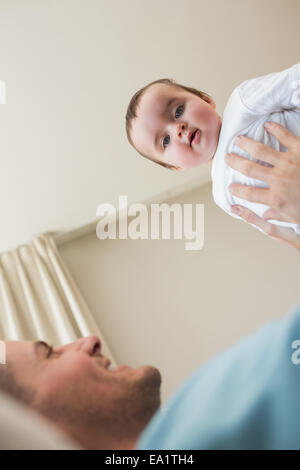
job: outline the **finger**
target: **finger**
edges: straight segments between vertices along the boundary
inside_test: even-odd
[[[300,250],[300,236],[296,234],[294,230],[290,228],[275,226],[275,230],[273,231],[273,235],[269,235],[269,236],[277,241],[287,244],[297,249],[298,250]],[[272,225],[274,228],[274,224],[269,224]]]
[[[286,237],[286,235],[283,237],[279,235],[277,236],[269,236],[276,241],[281,243],[285,245],[288,245],[292,247],[298,249],[296,250],[300,251],[300,236],[298,240],[292,235],[291,238]],[[285,229],[281,229],[284,230],[291,230],[287,228]]]
[[[261,142],[256,141],[246,136],[242,135],[237,137],[235,141],[235,145],[247,152],[253,157],[258,160],[260,160],[268,163],[274,165],[278,162],[279,152],[275,150],[271,147]]]
[[[275,220],[287,222],[286,217],[279,212],[274,209],[270,208],[263,213],[262,218],[265,220]]]
[[[289,150],[290,150],[294,149],[297,145],[298,140],[299,142],[299,138],[297,137],[290,131],[284,127],[277,123],[271,122],[267,122],[266,124],[265,122],[265,127],[269,133],[270,133],[276,137],[280,144],[281,144]]]
[[[244,220],[249,223],[257,226],[263,230],[265,232],[270,231],[270,223],[264,220],[252,211],[249,209],[243,206],[239,205],[234,205],[232,206],[231,207],[231,211],[235,214],[242,218]]]
[[[267,182],[271,174],[272,168],[264,166],[254,161],[238,155],[230,153],[225,155],[225,159],[228,165],[232,168],[249,177],[261,180]]]
[[[229,185],[228,189],[230,193],[239,198],[244,199],[250,202],[254,202],[263,204],[270,205],[269,198],[270,192],[270,188],[259,188],[245,185],[241,184],[234,183]]]
[[[250,210],[242,206],[238,205],[231,206],[231,211],[236,214],[240,216],[245,221],[262,229],[267,235],[276,240],[292,246],[300,250],[300,236],[296,234],[294,230],[286,227],[281,227],[264,220],[256,214]]]

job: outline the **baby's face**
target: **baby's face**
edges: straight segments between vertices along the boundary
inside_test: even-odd
[[[210,161],[213,157],[217,148],[221,125],[221,117],[215,112],[215,102],[208,103],[197,96],[180,88],[161,83],[150,86],[145,92],[141,99],[137,112],[137,118],[133,119],[131,136],[135,146],[142,153],[155,160],[172,165],[180,169],[188,169]],[[195,129],[200,130],[190,144],[190,135]]]

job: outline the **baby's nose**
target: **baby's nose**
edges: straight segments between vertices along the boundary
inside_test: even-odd
[[[183,123],[179,123],[181,124],[178,124],[177,129],[178,135],[179,137],[182,136],[183,132],[184,133],[185,128]]]
[[[187,132],[187,126],[183,123],[179,123],[177,127],[177,135],[180,140],[188,139]]]

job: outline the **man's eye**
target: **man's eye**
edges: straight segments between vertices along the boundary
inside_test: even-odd
[[[49,346],[48,349],[46,357],[48,359],[51,355],[53,352],[53,346]]]

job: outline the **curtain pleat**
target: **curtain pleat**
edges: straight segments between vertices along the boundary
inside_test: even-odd
[[[19,321],[17,314],[17,308],[15,304],[14,297],[7,280],[5,274],[4,270],[0,267],[0,283],[1,295],[3,306],[2,327],[5,337],[14,340],[23,340],[24,336],[22,326]]]
[[[22,262],[19,251],[15,251],[12,256],[14,256],[20,283],[25,297],[30,318],[31,318],[36,335],[38,337],[42,339],[47,339],[47,329],[45,324],[43,324],[43,316],[46,314],[42,315],[43,307],[36,296],[29,278],[27,273]]]
[[[90,335],[96,335],[100,338],[102,345],[102,353],[110,358],[113,365],[116,363],[106,342],[89,310],[87,305],[75,282],[63,261],[59,253],[54,240],[50,232],[37,237],[27,244],[0,255],[0,331],[4,339],[17,340],[34,340],[41,339],[57,345],[65,344],[73,341],[77,338]]]

